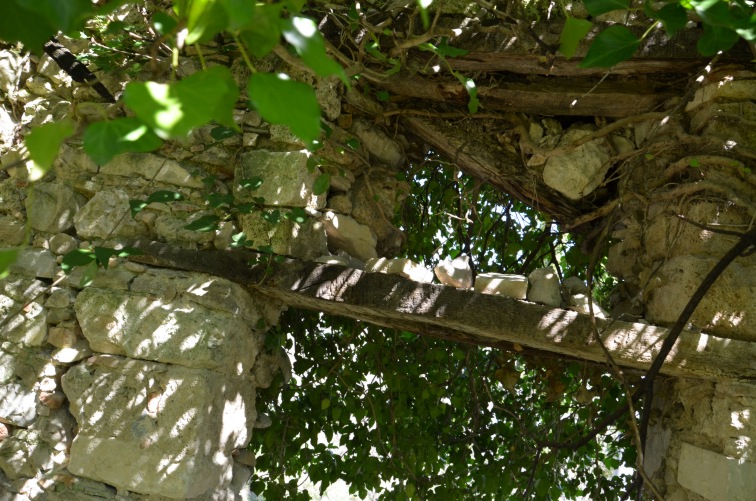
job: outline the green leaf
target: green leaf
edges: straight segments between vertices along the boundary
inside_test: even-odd
[[[190,45],[197,43],[201,43],[209,40],[218,33],[226,29],[229,23],[226,11],[220,3],[216,0],[192,0],[189,6],[186,23],[188,32],[185,43]]]
[[[164,139],[185,137],[192,128],[205,124],[213,120],[236,129],[232,112],[238,98],[239,92],[229,70],[221,66],[215,66],[196,73],[181,81],[169,84],[131,82],[126,87],[124,94],[124,101],[135,113],[137,117],[152,128],[156,134]]]
[[[148,202],[137,200],[129,200],[129,202],[131,217],[133,218],[146,207],[148,206]]]
[[[326,398],[321,400],[321,410],[325,410],[329,408],[331,403],[330,400],[331,399]]]
[[[208,204],[213,208],[218,208],[225,205],[230,207],[234,202],[234,198],[232,194],[211,193],[207,197]]]
[[[280,21],[280,17],[283,4],[261,4],[255,5],[254,10],[253,22],[248,24],[240,31],[239,36],[251,54],[257,58],[261,58],[269,53],[279,42],[281,34]]]
[[[667,33],[671,36],[684,27],[688,21],[687,12],[679,3],[668,3],[659,10],[653,13],[652,17],[658,18],[663,24]]]
[[[328,56],[325,49],[325,42],[314,21],[308,18],[295,16],[282,22],[282,32],[284,37],[294,48],[303,61],[315,71],[318,76],[325,77],[336,74],[347,85],[348,81],[342,67]]]
[[[319,195],[323,194],[327,192],[330,186],[330,174],[325,173],[318,176],[315,181],[313,185],[313,192],[315,195]]]
[[[125,257],[131,255],[143,254],[141,250],[130,248],[116,249],[96,246],[92,249],[96,258],[96,262],[105,269],[108,269],[108,263],[110,258],[114,256],[119,257]]]
[[[202,232],[209,232],[217,230],[220,217],[215,215],[206,215],[184,226],[183,228],[188,230]]]
[[[233,137],[239,134],[239,131],[229,127],[221,126],[217,126],[210,130],[210,134],[212,138],[218,141],[232,137]]]
[[[185,198],[179,193],[174,191],[166,190],[159,190],[149,195],[146,201],[148,204],[153,202],[158,203],[166,203],[170,202],[183,200]]]
[[[262,217],[266,222],[270,224],[275,225],[279,223],[281,218],[281,211],[277,210],[267,211],[262,213]]]
[[[286,74],[279,74],[257,73],[250,76],[248,87],[248,94],[254,106],[265,120],[273,124],[283,124],[288,126],[292,132],[310,146],[320,135],[320,109],[314,91],[309,85],[291,80]]]
[[[92,2],[88,0],[71,0],[67,1],[53,0],[4,0],[2,4],[2,15],[0,15],[0,39],[6,42],[12,42],[21,41],[29,51],[40,52],[45,42],[60,31],[69,32],[83,28],[84,24],[94,13]]]
[[[137,118],[131,117],[126,117],[113,120],[93,123],[88,126],[84,133],[83,139],[84,149],[89,156],[99,165],[107,164],[115,155],[125,152],[146,152],[155,150],[162,145],[162,140],[144,123]]]
[[[704,32],[697,44],[697,48],[700,53],[705,56],[711,56],[720,51],[727,51],[735,45],[739,38],[737,33],[731,29],[718,26],[712,26],[704,23]]]
[[[477,97],[477,87],[473,79],[466,77],[460,73],[454,72],[453,74],[464,87],[469,96],[468,107],[469,112],[474,114],[479,110],[480,103]]]
[[[458,57],[463,56],[469,53],[469,51],[464,49],[452,47],[447,44],[448,38],[446,37],[442,37],[441,42],[436,48],[436,53],[443,57]]]
[[[602,67],[606,68],[611,67],[622,61],[630,58],[638,47],[640,43],[638,38],[624,26],[614,25],[604,30],[599,34],[591,45],[585,57],[579,67]]]
[[[307,219],[307,214],[302,207],[294,207],[291,211],[284,214],[284,218],[285,217],[290,220],[299,224],[304,224]]]
[[[16,261],[18,254],[18,249],[11,248],[9,249],[0,249],[0,279],[4,278],[8,275],[11,265]]]
[[[624,9],[628,9],[630,5],[630,0],[583,0],[584,6],[591,16],[597,16],[601,14],[616,10]]]
[[[59,122],[52,122],[41,125],[35,128],[26,136],[25,141],[32,164],[32,169],[30,175],[30,180],[35,181],[41,179],[50,168],[58,154],[62,142],[68,137],[74,133],[74,126],[70,120],[65,119]]]
[[[590,21],[568,17],[563,28],[560,38],[560,43],[559,50],[563,55],[569,59],[575,54],[580,41],[582,41],[590,31],[593,25]]]
[[[263,183],[263,178],[259,176],[253,176],[255,177],[241,179],[239,182],[239,186],[243,189],[254,190],[258,189]]]
[[[76,249],[69,252],[64,255],[61,262],[61,269],[65,274],[69,274],[74,268],[88,265],[94,262],[96,258],[92,250],[86,249]]]
[[[178,21],[173,17],[163,12],[158,11],[153,15],[152,22],[153,25],[158,34],[162,35],[166,35],[172,32],[177,27]]]
[[[381,90],[375,93],[378,100],[384,102],[388,102],[390,97],[390,95],[388,91],[384,90]]]

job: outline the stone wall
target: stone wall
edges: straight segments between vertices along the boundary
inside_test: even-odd
[[[756,111],[752,98],[756,93],[756,73],[732,72],[725,70],[709,77],[686,108],[688,124],[673,119],[663,124],[651,121],[634,126],[637,145],[647,149],[643,159],[625,172],[623,182],[635,193],[622,199],[621,216],[613,235],[618,241],[609,251],[608,269],[623,280],[625,301],[617,305],[620,313],[642,316],[652,324],[669,325],[675,322],[695,290],[718,261],[734,244],[737,237],[697,226],[690,221],[732,232],[749,231],[756,216],[756,179],[750,167],[732,158],[731,152],[756,147],[753,123]],[[684,380],[659,380],[648,434],[645,469],[668,500],[752,500],[756,491],[756,421],[756,388],[753,384]],[[756,254],[739,256],[718,279],[695,310],[687,328],[729,339],[756,342]],[[708,347],[703,343],[698,349],[705,351]]]
[[[74,249],[120,248],[139,236],[192,249],[230,249],[242,231],[253,247],[307,260],[346,251],[351,264],[398,251],[403,235],[388,222],[409,188],[394,177],[401,146],[378,130],[362,123],[353,133],[334,125],[334,141],[323,150],[332,160],[312,163],[300,142],[284,127],[265,124],[257,113],[240,111],[234,116],[244,133],[216,140],[214,125],[195,130],[186,140],[169,143],[155,153],[125,154],[102,166],[93,163],[74,142],[62,147],[53,172],[32,185],[23,166],[0,171],[0,247],[23,246],[9,276],[0,281],[0,490],[0,500],[77,499],[241,499],[255,459],[245,450],[254,428],[267,426],[271,419],[256,414],[255,391],[270,385],[277,371],[292,376],[286,353],[264,350],[265,332],[277,322],[283,306],[253,295],[236,284],[211,276],[150,268],[113,257],[106,268],[82,265],[67,275],[62,272],[63,256]],[[34,126],[66,117],[84,121],[90,116],[117,116],[119,108],[99,103],[89,88],[77,87],[48,59],[2,50],[0,54],[0,152],[4,166],[21,157],[21,138]],[[313,81],[328,119],[341,115],[337,81]],[[235,204],[257,204],[248,214],[230,214],[207,203],[211,196],[230,196]],[[171,203],[152,202],[133,216],[132,205],[160,189],[178,193],[182,200]],[[216,230],[203,232],[185,228],[207,214],[222,217]],[[366,138],[352,155],[328,150],[357,134]],[[324,172],[332,176],[328,192],[314,195],[313,181]],[[198,67],[190,57],[181,60],[181,71],[186,76]],[[240,187],[244,179],[262,180],[256,191]],[[210,62],[218,54],[208,46],[206,56]],[[112,90],[120,83],[105,80]],[[81,43],[66,41],[75,50]]]

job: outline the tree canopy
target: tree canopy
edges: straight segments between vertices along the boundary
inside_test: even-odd
[[[461,253],[471,256],[476,272],[528,273],[552,265],[560,276],[589,278],[595,297],[608,305],[619,284],[604,268],[607,241],[595,227],[580,218],[609,199],[600,189],[592,200],[572,201],[527,180],[518,149],[528,137],[520,113],[558,115],[565,125],[588,120],[620,119],[653,111],[677,90],[679,75],[689,78],[713,57],[747,58],[756,41],[756,16],[752,0],[672,0],[663,2],[614,0],[492,2],[420,1],[355,2],[351,0],[258,2],[243,0],[183,0],[169,2],[6,0],[0,22],[0,40],[35,53],[55,34],[94,41],[78,56],[102,70],[103,80],[128,82],[117,96],[123,112],[98,111],[80,127],[70,119],[35,126],[25,137],[26,152],[15,164],[28,163],[31,183],[49,174],[62,142],[75,141],[100,165],[121,153],[153,151],[182,139],[193,129],[213,122],[214,141],[240,133],[233,110],[254,108],[267,123],[285,125],[310,148],[312,166],[329,163],[328,155],[360,147],[354,138],[336,138],[319,105],[312,79],[327,77],[382,108],[371,117],[387,129],[398,126],[398,117],[459,120],[472,135],[478,118],[501,120],[498,154],[512,166],[512,174],[460,168],[464,147],[451,144],[446,151],[431,144],[419,120],[401,125],[415,134],[405,146],[406,164],[392,173],[411,187],[408,198],[398,212],[385,215],[407,236],[396,252],[431,267]],[[293,380],[277,382],[259,396],[258,409],[275,416],[272,426],[255,435],[249,449],[258,454],[253,489],[271,499],[308,499],[297,483],[304,472],[323,488],[341,478],[360,497],[377,490],[384,499],[614,499],[637,488],[631,470],[636,466],[636,439],[627,414],[615,418],[640,374],[629,373],[622,382],[606,367],[511,345],[505,349],[428,338],[401,329],[389,330],[358,321],[290,310],[266,338],[267,349],[294,352]],[[244,212],[263,211],[270,221],[309,217],[302,211],[283,214],[254,203],[240,205],[210,189],[206,201],[213,214],[186,227],[194,231],[214,231],[220,222]],[[552,101],[563,90],[547,90],[554,76],[611,81],[618,101],[596,94],[581,81],[575,108]],[[70,252],[63,260],[64,269],[101,264],[130,250],[104,247]],[[178,201],[179,193],[160,191],[130,205],[135,215],[149,203]],[[201,68],[185,76],[177,63],[182,55],[195,54]],[[637,71],[645,75],[666,74],[657,82],[620,81]],[[315,180],[315,193],[326,192],[332,179],[325,173]],[[497,94],[487,83],[512,78],[506,93]],[[7,269],[17,250],[0,250],[0,267]],[[670,51],[663,57],[639,57],[662,47]],[[635,94],[629,87],[647,85],[654,90]],[[251,243],[252,249],[269,255],[271,250]],[[239,234],[238,247],[250,244]]]

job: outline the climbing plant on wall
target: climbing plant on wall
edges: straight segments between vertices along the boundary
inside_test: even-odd
[[[380,491],[385,499],[422,499],[577,498],[611,499],[633,487],[628,474],[617,474],[619,466],[634,467],[637,457],[626,421],[612,421],[595,440],[588,432],[625,403],[624,388],[601,366],[563,360],[514,345],[507,351],[428,339],[403,330],[383,331],[359,322],[291,311],[266,340],[270,351],[282,347],[295,352],[294,382],[272,386],[259,405],[277,417],[270,428],[255,435],[250,448],[259,455],[254,486],[269,499],[308,498],[298,487],[304,473],[324,488],[341,478],[357,494]],[[329,140],[329,128],[322,118],[314,89],[295,76],[337,77],[345,87],[387,103],[396,98],[379,83],[395,74],[452,75],[470,115],[483,114],[476,74],[455,68],[450,61],[468,52],[451,39],[455,28],[436,26],[434,4],[402,2],[379,4],[305,2],[298,0],[268,3],[239,0],[190,0],[150,3],[141,24],[126,27],[116,14],[131,2],[43,1],[8,0],[0,17],[0,39],[38,53],[47,39],[59,32],[98,40],[87,60],[130,79],[119,98],[126,114],[87,124],[82,132],[67,120],[34,127],[25,137],[26,152],[18,164],[28,164],[31,183],[48,175],[61,144],[75,136],[96,163],[105,164],[119,153],[153,151],[207,123],[219,124],[219,135],[239,133],[233,112],[238,105],[254,109],[269,123],[286,125],[316,154]],[[472,257],[477,272],[497,271],[527,274],[542,266],[554,266],[562,276],[583,275],[592,263],[592,278],[602,300],[608,299],[615,282],[600,267],[604,243],[566,229],[548,215],[486,183],[460,174],[448,157],[423,146],[398,176],[411,184],[410,200],[391,220],[408,235],[402,254],[431,266],[464,252]],[[704,57],[730,49],[741,39],[752,45],[756,37],[753,2],[720,0],[652,2],[586,0],[581,18],[557,1],[503,7],[476,1],[481,30],[496,25],[523,30],[543,52],[544,63],[560,55],[569,57],[590,40],[580,66],[610,68],[632,57],[644,39],[662,33],[672,36],[690,22],[703,25],[697,48]],[[204,61],[202,44],[212,41],[244,62],[249,77],[241,89],[232,69]],[[549,46],[529,27],[549,12],[562,25],[558,47]],[[117,250],[76,251],[63,262],[67,268],[106,262]],[[178,54],[194,49],[202,69],[182,79],[176,78]],[[215,229],[216,222],[239,208],[210,193],[208,205],[224,213],[189,229]],[[607,23],[599,17],[610,13],[634,16],[642,9],[647,22],[640,32],[617,22]],[[173,193],[155,193],[131,204],[134,211],[149,202],[179,200]],[[339,29],[351,40],[352,59],[332,47]],[[272,71],[265,59],[274,55],[297,71]],[[426,69],[407,59],[409,49],[431,56]],[[16,249],[0,251],[0,272],[11,265]],[[329,178],[320,176],[316,191],[327,191]],[[148,78],[151,71],[166,78]]]

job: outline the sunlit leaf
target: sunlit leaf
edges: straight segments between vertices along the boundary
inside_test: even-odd
[[[4,278],[8,275],[10,267],[16,260],[18,256],[18,249],[14,248],[8,249],[0,249],[0,279]]]
[[[583,4],[590,15],[597,16],[611,11],[623,9],[628,9],[630,5],[630,0],[583,0]]]
[[[234,123],[232,111],[240,93],[229,70],[222,66],[215,66],[194,74],[181,81],[169,84],[131,82],[126,87],[124,94],[124,101],[135,113],[138,118],[152,128],[157,135],[165,139],[171,138],[184,137],[194,128],[214,120],[235,130],[238,126]]]
[[[126,117],[113,120],[93,123],[88,126],[84,133],[83,139],[85,152],[97,163],[103,165],[109,162],[115,155],[125,152],[145,152],[152,151],[160,147],[163,141],[144,123],[137,118],[131,117]]]
[[[188,230],[200,232],[207,232],[214,231],[218,229],[218,224],[220,221],[220,217],[213,215],[207,215],[201,217],[193,222],[186,225],[183,228]]]
[[[313,192],[315,195],[319,195],[323,194],[327,192],[330,186],[330,174],[325,173],[318,176],[315,181],[313,185]]]
[[[94,262],[96,258],[94,252],[89,249],[76,249],[69,252],[64,255],[61,262],[61,268],[64,273],[69,274],[75,267],[86,266]]]
[[[559,51],[568,59],[572,57],[576,51],[579,44],[591,30],[593,25],[590,21],[568,17],[564,25],[560,38],[560,42]]]
[[[288,76],[281,74],[276,75],[264,73],[256,73],[251,76],[248,85],[248,93],[251,101],[262,117],[270,123],[287,125],[291,131],[306,143],[310,144],[320,136],[320,109],[314,91],[309,85],[291,80]]]
[[[328,56],[325,49],[325,43],[314,21],[308,18],[295,16],[282,22],[282,33],[284,37],[295,49],[297,53],[307,65],[311,67],[319,76],[325,77],[333,75],[339,76],[344,83],[349,84],[342,67]]]
[[[186,37],[185,43],[189,45],[204,42],[209,40],[218,33],[226,29],[229,23],[225,8],[216,0],[192,0],[187,15],[187,25],[188,33]]]
[[[32,164],[30,175],[30,181],[40,180],[51,167],[57,155],[63,141],[68,137],[74,133],[74,128],[73,123],[66,119],[58,122],[52,122],[41,125],[35,128],[26,136],[25,141]]]
[[[624,26],[614,25],[600,32],[591,45],[585,57],[579,67],[611,67],[622,61],[629,59],[634,53],[640,44],[640,40]]]

